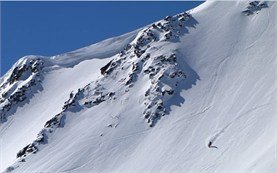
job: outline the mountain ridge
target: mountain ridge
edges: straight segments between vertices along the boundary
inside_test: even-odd
[[[202,147],[203,142],[208,148],[217,147],[219,154],[230,153],[228,148],[221,149],[221,146],[230,147],[236,139],[229,140],[224,137],[233,137],[233,134],[249,136],[254,133],[242,133],[244,129],[240,121],[249,122],[243,118],[250,114],[255,113],[248,128],[252,130],[257,120],[270,125],[265,129],[269,132],[274,129],[269,120],[274,119],[273,115],[261,120],[258,112],[262,110],[275,114],[272,106],[277,103],[274,98],[274,85],[270,85],[270,77],[262,76],[257,82],[243,75],[259,75],[258,71],[264,66],[267,70],[275,69],[267,63],[274,62],[274,56],[261,49],[260,53],[252,53],[256,58],[251,62],[257,70],[245,66],[240,60],[249,61],[247,57],[263,37],[265,44],[268,39],[267,30],[271,29],[269,20],[274,19],[259,20],[260,15],[265,16],[267,11],[274,8],[274,2],[270,2],[267,8],[254,8],[254,12],[243,14],[245,9],[252,10],[245,2],[207,2],[193,10],[171,17],[167,17],[144,28],[114,39],[107,40],[97,45],[107,48],[93,55],[89,55],[96,48],[87,47],[70,53],[52,57],[46,60],[45,67],[51,67],[43,73],[53,73],[52,77],[55,76],[56,71],[69,77],[63,69],[67,71],[77,69],[76,80],[80,74],[88,76],[78,80],[85,80],[67,89],[60,100],[67,101],[56,106],[50,114],[40,124],[44,123],[44,129],[40,131],[36,140],[22,149],[18,154],[17,162],[5,171],[10,172],[16,167],[15,171],[29,170],[67,170],[73,165],[75,171],[87,171],[92,169],[101,172],[110,171],[129,172],[136,159],[143,163],[144,168],[135,167],[135,171],[144,170],[161,170],[163,161],[153,162],[153,167],[141,160],[144,156],[136,152],[144,148],[148,150],[155,148],[146,147],[147,143],[152,145],[156,142],[148,139],[160,135],[161,127],[165,128],[163,132],[167,134],[167,128],[171,129],[181,122],[188,126],[186,130],[193,130],[193,135],[187,132],[186,137],[190,137],[189,141],[183,141],[178,138],[166,138],[170,141],[176,141],[170,144],[162,139],[155,139],[170,146],[178,146],[180,150],[190,153],[196,150],[194,146],[187,145],[194,140]],[[76,118],[81,115],[87,119],[92,119],[88,115],[92,111],[99,115],[93,115],[99,122],[89,120],[95,123],[92,128],[98,133],[89,133],[84,135],[94,139],[92,143],[96,145],[89,149],[86,143],[87,137],[80,136],[73,145],[85,145],[84,149],[91,152],[96,151],[95,155],[90,154],[82,159],[78,156],[83,149],[77,150],[75,156],[70,159],[79,158],[84,161],[69,162],[66,158],[67,163],[63,166],[55,164],[48,169],[46,164],[41,167],[32,159],[41,157],[40,163],[49,156],[43,156],[47,150],[47,145],[64,146],[68,143],[60,144],[58,135],[69,134],[75,136],[79,134],[67,128],[71,127],[83,135],[82,128],[88,127],[87,122]],[[217,163],[215,167],[205,166],[213,163],[197,162],[192,166],[188,166],[193,160],[193,153],[184,164],[179,163],[185,159],[179,159],[171,154],[169,162],[177,159],[178,165],[168,166],[162,169],[174,171],[181,166],[186,169],[207,171],[210,169],[214,171],[234,169],[226,165]],[[205,121],[220,127],[207,137],[196,138],[195,133],[210,131],[208,125],[202,125]],[[22,70],[14,70],[18,66],[18,62],[9,75],[14,77],[2,77],[1,82],[1,89],[5,88],[2,84],[5,78],[17,80],[24,76]],[[99,64],[89,72],[77,66],[90,67],[84,62],[93,60],[89,57],[99,57]],[[118,152],[120,159],[117,164],[104,168],[105,163],[113,163],[115,158],[101,152],[103,145],[108,153]],[[132,149],[121,149],[127,144],[118,145],[112,141],[126,138]],[[205,15],[220,21],[217,28],[205,21]],[[35,77],[38,69],[31,63],[30,68],[22,66],[23,71],[31,72]],[[244,165],[240,165],[240,170],[258,171],[251,166],[251,161]],[[126,161],[121,153],[132,153],[135,157]],[[268,166],[265,162],[259,164],[262,169],[274,169],[274,165]],[[156,158],[163,158],[158,151],[165,147],[163,143],[157,147]],[[229,11],[222,16],[213,16],[229,6]],[[247,91],[251,82],[260,92],[256,93],[252,90]],[[216,150],[210,157],[204,149],[200,147],[204,157],[209,158],[217,153]],[[268,153],[277,141],[273,141],[263,153]],[[222,158],[218,157],[224,163],[228,163],[229,154]],[[86,165],[98,159],[96,168]],[[233,74],[232,67],[241,73],[241,77]],[[181,128],[168,136],[180,135]],[[143,143],[131,138],[137,134]],[[39,94],[48,86],[43,82]],[[221,100],[216,92],[224,94],[224,89],[226,94]],[[214,120],[205,118],[213,114],[217,115]],[[162,154],[167,155],[173,151],[168,148]],[[32,130],[31,141],[38,131]],[[213,40],[216,44],[208,44],[207,38]],[[233,27],[232,22],[227,22],[231,19],[239,25]],[[234,127],[243,129],[241,133],[235,131]],[[255,103],[252,98],[260,98],[260,102]],[[239,166],[238,162],[231,160],[232,165]],[[10,83],[4,86],[12,85],[14,80],[5,80]],[[182,143],[187,143],[185,149],[179,146]],[[239,83],[240,79],[244,79],[249,83]],[[61,155],[65,155],[71,150],[65,150]],[[237,34],[244,33],[239,36],[232,37],[233,33]],[[270,58],[260,60],[261,55]],[[234,83],[226,82],[226,76]],[[83,126],[74,123],[73,118],[77,122],[85,125]],[[207,60],[198,58],[204,56],[209,57]],[[53,132],[52,138],[48,140],[48,135]],[[264,87],[268,90],[264,96],[260,93],[265,92]],[[214,34],[216,30],[220,30],[219,35]],[[234,104],[241,99],[241,105]],[[144,118],[149,123],[150,129],[146,124]],[[258,133],[264,138],[267,136],[262,133]],[[30,59],[24,57],[20,62]],[[19,106],[19,111],[26,106]],[[39,143],[48,144],[41,147]],[[21,103],[21,99],[22,94],[18,94]],[[57,154],[53,155],[57,158],[61,157]],[[146,140],[142,137],[147,133]],[[77,59],[67,58],[77,56]],[[41,61],[35,58],[35,63]],[[1,129],[1,135],[6,131]],[[256,142],[257,147],[262,142]],[[271,157],[269,163],[274,163]],[[133,131],[128,135],[127,130]],[[105,110],[108,106],[112,110]],[[119,163],[128,167],[121,167]],[[204,168],[197,168],[200,164]],[[209,75],[204,75],[206,70]],[[60,76],[61,80],[67,79]],[[214,49],[220,45],[220,49]],[[209,51],[212,47],[215,51]],[[112,105],[118,105],[115,109]],[[110,45],[111,41],[116,43]],[[200,119],[199,123],[194,121]],[[271,47],[266,43],[267,48]],[[265,64],[259,67],[260,63]],[[89,74],[94,74],[91,78]],[[249,105],[249,109],[244,110]],[[204,98],[200,99],[202,94]],[[108,49],[105,45],[109,45]],[[197,103],[201,103],[198,107]]]

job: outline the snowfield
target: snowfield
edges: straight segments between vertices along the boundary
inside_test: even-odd
[[[19,60],[0,80],[0,104],[1,172],[61,172],[74,173],[87,172],[138,173],[142,172],[181,173],[209,172],[228,173],[234,172],[273,173],[277,172],[277,136],[276,57],[277,3],[272,1],[266,2],[222,2],[212,2],[208,1],[190,11],[167,17],[145,27],[118,37],[112,38],[81,49],[53,57],[27,56]]]

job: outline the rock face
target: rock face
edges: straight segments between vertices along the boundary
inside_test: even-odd
[[[143,105],[146,107],[142,113],[150,127],[154,126],[160,118],[168,113],[168,111],[164,104],[173,96],[175,87],[178,87],[178,83],[186,79],[187,76],[179,64],[178,57],[174,51],[161,55],[152,55],[147,51],[151,50],[153,54],[160,54],[150,49],[156,49],[155,48],[154,44],[159,41],[170,42],[175,41],[185,31],[186,22],[192,18],[189,14],[185,12],[172,17],[167,17],[163,20],[150,26],[146,29],[142,31],[132,43],[128,45],[112,60],[100,69],[102,77],[98,80],[91,83],[80,89],[75,93],[74,92],[70,93],[69,98],[64,104],[61,112],[45,123],[44,127],[37,136],[37,139],[18,152],[17,156],[22,162],[29,154],[36,153],[39,149],[41,144],[45,144],[50,136],[50,134],[58,128],[63,126],[63,120],[65,117],[67,112],[77,112],[85,107],[90,108],[108,100],[113,100],[120,96],[122,93],[129,92],[130,88],[134,86],[138,77],[147,77],[147,79],[150,84],[144,95],[144,100]],[[36,75],[39,71],[38,65],[33,65],[36,69],[23,67],[26,70],[21,70],[14,75],[18,77],[28,69]],[[120,79],[120,84],[117,90],[112,90],[106,86],[113,86],[118,85],[118,79]],[[109,81],[109,85],[107,85],[107,81]],[[111,82],[115,84],[110,85]]]
[[[40,73],[43,67],[44,61],[40,58],[34,57],[30,58],[26,57],[28,58],[23,59],[13,68],[11,72],[0,84],[0,124],[6,121],[6,118],[11,114],[16,111],[17,107],[25,104],[32,96],[36,91],[40,89],[39,83],[44,79]]]
[[[186,74],[179,65],[178,56],[174,51],[159,55],[159,50],[155,51],[155,44],[158,42],[173,42],[178,41],[179,37],[180,36],[186,33],[186,24],[189,20],[193,20],[192,16],[185,12],[172,17],[168,16],[163,20],[153,24],[139,33],[136,39],[129,45],[115,58],[106,65],[101,68],[101,74],[109,74],[103,78],[108,78],[119,71],[125,71],[122,76],[126,76],[119,80],[125,85],[125,91],[129,92],[129,88],[135,86],[135,82],[139,76],[147,76],[150,85],[145,94],[144,100],[145,110],[143,111],[143,115],[150,127],[153,127],[157,121],[159,119],[167,113],[164,103],[174,92],[174,88],[177,88],[179,82],[186,79]],[[101,86],[104,80],[104,79],[98,82]],[[169,89],[164,89],[165,86]]]
[[[267,8],[268,7],[267,2],[263,1],[250,1],[248,5],[244,11],[242,11],[245,15],[249,16],[250,15],[254,15],[252,14],[256,13],[264,8]]]
[[[37,153],[35,152],[39,151],[39,146],[48,142],[47,140],[50,134],[58,128],[63,126],[63,119],[65,118],[66,114],[66,112],[71,111],[77,111],[76,107],[79,105],[77,105],[77,101],[81,96],[81,90],[77,90],[79,91],[76,93],[72,93],[70,94],[70,98],[65,102],[62,111],[58,114],[56,115],[51,119],[46,122],[43,129],[41,130],[37,136],[37,139],[35,140],[30,144],[26,146],[21,150],[18,152],[17,157],[18,158],[19,158],[21,162],[25,160],[26,157],[30,154]]]

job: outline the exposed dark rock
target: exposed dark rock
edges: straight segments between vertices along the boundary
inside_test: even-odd
[[[102,75],[104,75],[105,74],[107,70],[110,66],[112,62],[111,60],[109,63],[108,63],[100,69]]]
[[[171,31],[168,31],[165,35],[166,40],[169,40],[173,35]]]
[[[170,89],[168,90],[164,90],[162,91],[162,95],[169,94],[167,95],[172,95],[174,92],[174,90]]]
[[[139,67],[137,63],[133,63],[132,66],[132,70],[133,72],[138,71]]]
[[[37,85],[42,80],[42,76],[40,75],[40,71],[43,67],[43,61],[39,58],[35,58],[37,59],[25,59],[21,60],[18,64],[12,71],[6,81],[3,82],[0,88],[0,92],[6,90],[5,93],[1,93],[0,104],[0,115],[1,123],[5,122],[7,119],[7,117],[16,111],[17,107],[24,104],[31,98],[33,94],[37,90],[33,90],[33,86]],[[19,88],[18,82],[19,82],[24,80],[25,84]],[[15,90],[13,86],[17,87],[16,88]],[[14,107],[14,109],[10,108]]]
[[[45,135],[42,131],[38,136],[36,140],[34,141],[40,143],[46,142],[45,141]]]
[[[15,168],[13,166],[9,166],[6,170],[6,172],[12,172]]]
[[[249,3],[245,10],[241,12],[248,16],[253,14],[259,11],[263,8],[268,8],[267,2],[263,1],[264,2],[254,1],[251,2],[249,2]]]
[[[155,24],[150,25],[155,29],[157,28],[157,25]]]
[[[146,51],[139,48],[138,48],[134,50],[134,54],[138,57],[139,57]]]
[[[115,92],[111,92],[107,95],[110,97],[113,97],[115,94]]]
[[[48,120],[44,126],[44,127],[48,128],[54,125],[55,126],[59,124],[59,121],[57,116],[54,117],[49,120]]]
[[[135,77],[135,75],[136,74],[133,73],[129,74],[128,79],[125,84],[126,85],[128,85],[132,83]]]
[[[21,150],[17,153],[17,158],[19,158],[25,155],[25,156],[30,153],[36,153],[38,151],[37,147],[32,144],[30,144],[26,146]]]

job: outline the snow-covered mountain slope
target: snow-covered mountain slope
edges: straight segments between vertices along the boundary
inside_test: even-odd
[[[219,172],[276,172],[277,119],[276,110],[276,28],[276,2],[243,2],[206,2],[189,12],[166,18],[136,31],[69,53],[53,57],[27,56],[14,65],[10,71],[0,79],[1,151],[1,170],[16,172]]]

